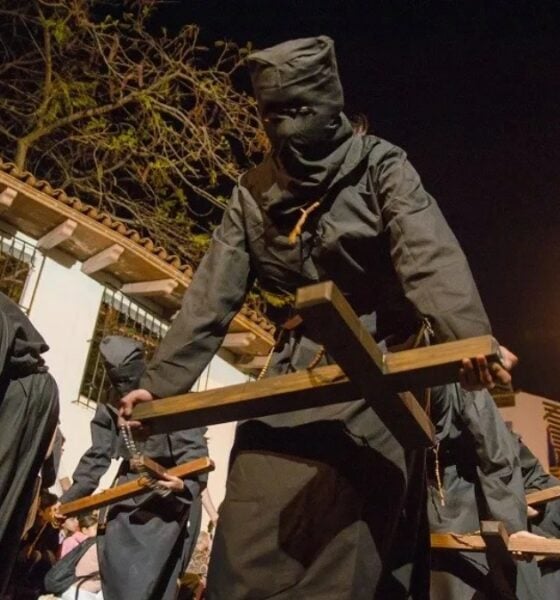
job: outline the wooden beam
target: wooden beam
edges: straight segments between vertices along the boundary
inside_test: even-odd
[[[526,496],[527,504],[531,506],[534,506],[555,500],[560,499],[560,484],[549,488],[528,493]]]
[[[170,295],[180,283],[176,280],[171,278],[163,279],[151,281],[128,283],[121,286],[120,290],[123,294],[130,295],[139,295],[147,297],[154,296]]]
[[[474,534],[436,533],[431,533],[431,550],[449,551],[486,552],[487,546],[482,536]],[[507,548],[508,552],[522,553],[528,555],[539,555],[553,557],[560,556],[560,539],[539,538],[539,539],[519,537],[521,538],[508,538]]]
[[[256,337],[254,333],[250,332],[240,332],[238,333],[230,333],[226,334],[222,344],[223,347],[229,350],[240,350],[245,349],[251,345],[255,341]]]
[[[432,446],[434,442],[434,428],[428,416],[411,392],[404,392],[392,399],[380,394],[381,381],[384,377],[385,365],[385,356],[337,287],[330,281],[302,288],[298,292],[296,298],[296,308],[303,318],[308,331],[325,346],[329,355],[333,357],[352,382],[359,387],[364,398],[370,403],[377,414],[403,446]]]
[[[14,189],[9,187],[5,187],[1,193],[0,191],[0,212],[6,210],[11,207],[13,202],[16,197],[18,192]]]
[[[77,227],[77,222],[70,219],[68,219],[59,225],[40,238],[37,242],[37,248],[44,250],[48,250],[53,248],[72,237]]]
[[[59,505],[58,512],[68,517],[87,512],[145,493],[149,487],[149,479],[143,475],[138,478],[133,480],[106,490],[98,494],[92,495]],[[176,476],[182,479],[209,472],[214,469],[214,463],[207,457],[203,457],[171,468],[167,470],[167,474]],[[49,507],[43,514],[43,518],[51,523],[52,519],[51,510]]]
[[[309,371],[305,370],[252,382],[192,393],[137,404],[133,411],[133,419],[138,420],[149,426],[152,433],[160,433],[269,415],[332,404],[340,401],[359,399],[360,393],[336,364]]]
[[[83,273],[90,275],[97,272],[118,261],[124,250],[124,248],[118,244],[114,244],[86,260],[82,265],[81,269]]]

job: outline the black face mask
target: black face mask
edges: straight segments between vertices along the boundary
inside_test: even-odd
[[[332,111],[332,107],[322,106],[309,107],[305,106],[294,107],[286,106],[271,107],[263,116],[264,128],[269,138],[274,152],[280,158],[288,147],[304,154],[308,159],[320,158],[330,151],[340,124],[340,116]]]

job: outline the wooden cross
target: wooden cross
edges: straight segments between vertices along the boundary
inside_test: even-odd
[[[499,360],[498,344],[492,336],[483,336],[421,348],[392,353],[383,353],[333,282],[324,282],[298,290],[295,307],[303,318],[306,329],[325,346],[327,351],[339,364],[325,366],[218,389],[187,394],[138,404],[134,409],[132,417],[150,428],[151,433],[159,433],[275,414],[364,398],[370,402],[376,412],[400,442],[408,447],[429,446],[434,444],[433,427],[425,411],[408,390],[414,387],[425,387],[458,381],[462,359],[485,355],[490,362]]]
[[[116,486],[99,493],[62,504],[58,508],[58,513],[68,517],[91,511],[146,493],[150,488],[150,477],[141,474],[137,479]],[[202,457],[165,470],[167,474],[183,479],[209,472],[214,470],[214,462],[207,457]],[[159,464],[146,457],[140,459],[147,462],[147,469],[151,474],[160,478],[163,474]],[[42,517],[45,522],[57,523],[51,506],[43,511]]]

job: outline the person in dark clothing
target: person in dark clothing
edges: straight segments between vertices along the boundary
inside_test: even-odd
[[[137,600],[169,600],[174,598],[177,580],[190,557],[200,525],[200,493],[206,482],[206,475],[183,481],[175,477],[157,485],[175,492],[163,496],[156,490],[111,506],[107,515],[107,522],[98,550],[104,600],[131,598]],[[91,426],[92,445],[82,457],[73,475],[73,485],[59,498],[62,503],[86,496],[94,492],[113,458],[123,458],[117,477],[119,485],[139,476],[131,465],[131,457],[117,424],[118,414],[114,404],[98,404]],[[145,368],[143,345],[126,337],[110,336],[102,340],[100,349],[108,375],[118,397],[135,388]],[[168,468],[208,454],[203,428],[150,436],[143,443],[137,442],[139,451]]]
[[[17,555],[27,516],[37,488],[37,478],[45,460],[56,428],[59,410],[57,385],[50,374],[42,356],[49,348],[43,339],[20,308],[5,295],[0,292],[0,558],[0,595],[6,590]]]
[[[503,522],[510,535],[528,530],[524,482],[518,450],[488,390],[466,391],[456,385],[432,389],[431,414],[436,430],[437,447],[428,459],[428,513],[431,532],[473,533],[479,530],[481,520],[495,520]],[[544,600],[543,591],[538,567],[535,561],[517,561],[506,586],[501,586],[494,576],[495,567],[491,566],[483,554],[471,552],[434,552],[432,556],[432,600],[448,600],[495,599]]]
[[[377,137],[356,132],[343,111],[343,95],[331,39],[325,36],[290,41],[248,56],[248,63],[261,117],[272,147],[262,163],[241,177],[209,249],[185,295],[182,308],[136,390],[121,400],[121,414],[127,418],[134,403],[187,392],[220,346],[229,325],[256,278],[268,304],[268,314],[279,332],[267,375],[277,375],[332,361],[327,354],[315,361],[320,347],[303,325],[287,330],[282,325],[293,316],[293,300],[297,287],[333,279],[378,342],[390,347],[415,336],[423,321],[429,321],[436,343],[490,332],[489,324],[463,253],[432,197],[424,190],[418,176],[401,149]],[[225,500],[222,504],[210,561],[207,596],[209,600],[238,600],[250,598],[345,600],[427,598],[429,574],[423,450],[402,447],[366,401],[341,397],[339,404],[240,422],[232,452]]]

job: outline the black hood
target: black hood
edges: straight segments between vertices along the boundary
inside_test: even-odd
[[[353,166],[348,162],[349,155],[356,156],[352,126],[342,111],[344,102],[342,88],[338,74],[333,41],[325,36],[292,40],[252,54],[247,58],[254,90],[266,132],[271,141],[272,149],[258,175],[270,181],[270,187],[257,198],[274,220],[286,221],[288,227],[299,217],[300,211],[311,203],[321,200],[340,174],[341,169],[347,171]]]
[[[119,395],[123,396],[138,387],[140,379],[146,367],[144,356],[144,347],[141,342],[122,336],[107,336],[100,342],[100,351],[110,382]]]
[[[14,378],[35,372],[47,370],[44,360],[41,355],[49,350],[49,347],[19,306],[2,293],[0,293],[0,372],[10,378]]]

